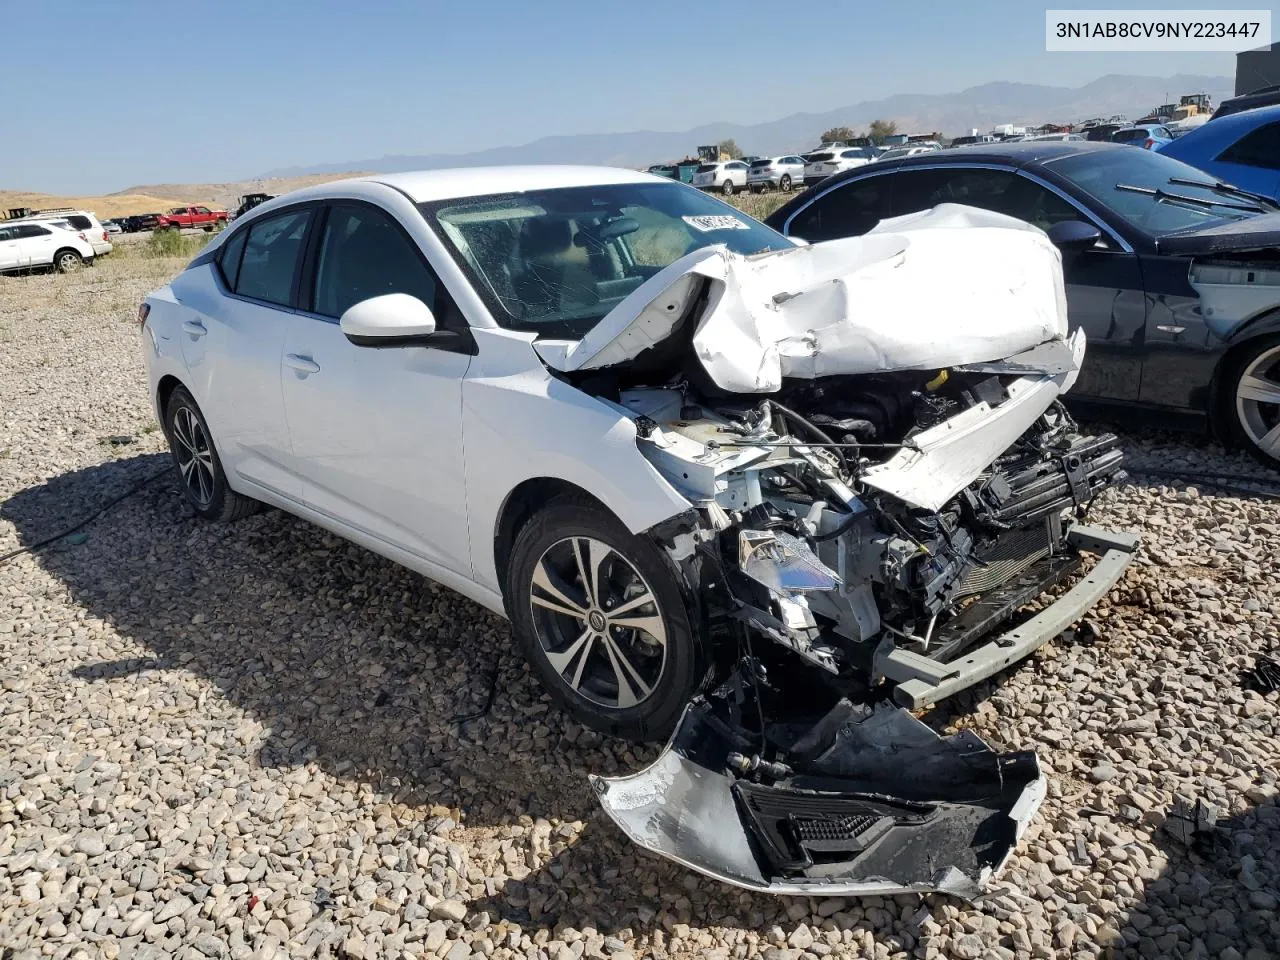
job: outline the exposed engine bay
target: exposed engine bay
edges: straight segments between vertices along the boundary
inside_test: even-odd
[[[1083,343],[1080,337],[1041,345],[1006,361],[940,369],[789,380],[767,397],[704,393],[685,379],[660,386],[621,386],[608,400],[628,412],[642,453],[694,506],[694,511],[653,531],[702,603],[706,627],[722,654],[717,687],[693,702],[659,763],[634,777],[595,781],[605,808],[637,843],[726,881],[777,892],[873,892],[933,888],[973,897],[1008,855],[1045,789],[1034,754],[998,754],[973,735],[941,739],[900,707],[922,709],[1025,656],[1081,615],[1124,569],[1136,543],[1082,524],[1095,496],[1124,475],[1116,437],[1083,435],[1056,397],[1079,366]],[[1082,568],[1082,547],[1107,557],[1099,578],[1030,621],[991,639],[1028,604]]]
[[[942,738],[906,711],[924,709],[1030,655],[1077,620],[1121,577],[1138,540],[1084,523],[1097,494],[1124,476],[1116,437],[1083,435],[1057,398],[1074,384],[1084,359],[1085,334],[1068,332],[1060,255],[1035,227],[995,214],[946,205],[883,223],[866,236],[744,258],[713,247],[690,254],[654,276],[579,341],[534,344],[545,364],[631,421],[640,453],[691,507],[647,532],[665,551],[716,659],[712,685],[689,704],[666,749],[650,768],[628,777],[592,779],[605,810],[637,844],[702,872],[754,890],[822,894],[939,890],[972,898],[1007,858],[1046,790],[1034,754],[999,754],[971,733]],[[1064,592],[1046,604],[1044,593],[1060,584]]]

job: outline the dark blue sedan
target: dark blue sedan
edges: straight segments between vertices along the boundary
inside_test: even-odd
[[[814,242],[865,233],[884,220],[952,201],[1005,213],[1043,228],[1062,251],[1071,325],[1085,330],[1090,350],[1071,397],[1076,408],[1107,406],[1111,413],[1155,413],[1162,425],[1189,421],[1210,427],[1224,441],[1243,446],[1265,463],[1280,467],[1280,205],[1265,197],[1233,187],[1164,154],[1108,143],[1027,142],[985,145],[872,164],[843,173],[794,198],[766,221],[781,232]]]

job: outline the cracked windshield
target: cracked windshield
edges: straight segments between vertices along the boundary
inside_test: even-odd
[[[502,325],[552,334],[581,336],[642,283],[682,256],[706,246],[722,245],[735,253],[748,255],[792,246],[786,238],[750,217],[712,197],[675,184],[618,184],[528,192],[511,196],[478,197],[437,206],[424,205],[424,214],[438,229]]]

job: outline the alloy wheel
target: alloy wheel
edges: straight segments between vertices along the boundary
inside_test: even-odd
[[[58,262],[58,266],[60,271],[65,273],[75,268],[79,263],[80,258],[75,253],[67,252],[61,255]]]
[[[215,479],[212,449],[200,420],[189,407],[183,406],[175,410],[172,426],[173,451],[186,491],[191,500],[200,507],[206,507],[212,502],[215,488]]]
[[[1239,423],[1247,438],[1263,453],[1280,462],[1280,345],[1276,345],[1258,355],[1242,372],[1236,386],[1236,411]]]
[[[632,708],[649,698],[657,687],[667,661],[667,639],[663,616],[654,592],[630,561],[608,544],[592,537],[582,536],[561,539],[546,549],[533,568],[530,601],[536,634],[544,658],[573,692],[598,705],[616,709]]]

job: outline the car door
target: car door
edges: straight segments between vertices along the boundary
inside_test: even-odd
[[[19,256],[20,266],[40,266],[52,264],[54,255],[59,245],[59,239],[49,227],[37,224],[21,224],[16,226],[16,233],[20,250]],[[79,246],[68,242],[64,246]]]
[[[283,392],[293,449],[303,480],[303,500],[310,508],[349,527],[465,576],[471,573],[464,479],[461,408],[463,378],[470,362],[470,351],[421,346],[370,347],[353,345],[340,330],[339,317],[353,304],[387,293],[411,293],[433,309],[438,329],[466,329],[465,323],[419,247],[392,214],[368,202],[344,201],[328,205],[318,233],[303,307],[290,324],[284,350]]]
[[[196,399],[209,422],[227,472],[288,498],[299,500],[302,486],[293,461],[281,387],[282,356],[304,249],[315,206],[291,208],[244,225],[222,245],[212,266],[212,283],[181,275],[172,286],[183,307],[182,350]]]
[[[21,244],[16,235],[16,227],[10,226],[0,226],[0,271],[6,271],[20,269],[22,265],[21,254]]]

